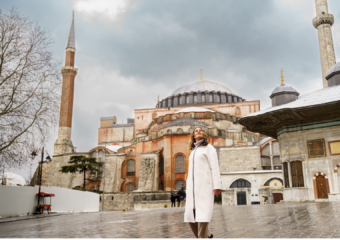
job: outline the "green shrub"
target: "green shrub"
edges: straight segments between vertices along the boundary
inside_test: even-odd
[[[167,208],[167,204],[166,205],[165,203],[164,208]]]
[[[124,212],[125,212],[125,209],[121,210]]]

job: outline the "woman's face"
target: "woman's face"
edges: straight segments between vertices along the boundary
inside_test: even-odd
[[[199,128],[196,128],[194,131],[194,138],[196,141],[196,142],[201,140],[202,138],[203,140],[204,133],[203,129]]]

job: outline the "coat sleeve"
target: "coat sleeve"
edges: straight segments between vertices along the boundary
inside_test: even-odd
[[[211,169],[213,182],[213,186],[214,190],[217,189],[221,189],[221,188],[220,169],[216,151],[214,147],[213,146],[209,144],[207,147],[207,155],[208,159]]]

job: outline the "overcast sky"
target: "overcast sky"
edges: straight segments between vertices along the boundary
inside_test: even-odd
[[[200,79],[200,69],[203,69],[204,79],[218,82],[230,88],[233,92],[247,100],[261,100],[261,110],[271,106],[269,96],[274,88],[280,84],[280,68],[284,69],[286,85],[291,85],[302,94],[322,88],[322,80],[317,30],[312,26],[312,19],[316,16],[314,0],[183,0],[60,0],[56,1],[36,0],[0,0],[2,12],[15,6],[18,11],[34,20],[48,32],[55,42],[53,50],[55,58],[61,63],[60,68],[64,65],[65,49],[72,19],[72,10],[75,12],[76,65],[78,72],[75,82],[75,92],[73,116],[72,141],[79,151],[88,151],[97,146],[97,140],[100,117],[115,115],[120,123],[133,116],[133,109],[154,107],[159,94],[161,99],[167,97],[177,88]],[[328,0],[329,12],[335,16],[335,23],[332,28],[336,56],[340,56],[340,0]],[[52,138],[47,144],[48,151],[51,155],[58,132],[54,131]],[[26,174],[26,170],[16,170],[22,175]]]

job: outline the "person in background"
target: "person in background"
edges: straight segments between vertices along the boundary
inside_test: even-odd
[[[189,167],[188,176],[186,182],[186,203],[184,217],[184,222],[188,222],[196,238],[211,238],[214,236],[209,231],[208,226],[212,216],[214,204],[214,195],[219,196],[221,192],[221,184],[219,164],[215,148],[207,142],[207,136],[202,127],[195,127],[190,137],[189,148],[191,151],[189,158]]]
[[[184,192],[184,187],[180,187],[182,188],[177,192],[177,197],[178,195],[177,199],[178,203],[177,207],[180,207],[181,200],[182,201],[185,199],[186,195],[185,190]]]
[[[176,204],[175,204],[177,196],[174,191],[175,190],[171,190],[171,207],[176,207]]]

